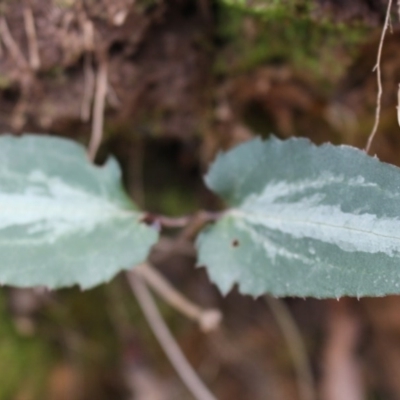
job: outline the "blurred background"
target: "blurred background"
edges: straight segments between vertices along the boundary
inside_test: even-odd
[[[110,153],[116,156],[122,166],[125,185],[132,198],[146,210],[171,216],[190,214],[200,209],[217,210],[223,206],[203,185],[202,176],[218,151],[229,148],[256,135],[281,137],[304,136],[319,144],[327,141],[364,148],[374,122],[377,87],[374,67],[388,0],[0,0],[0,133],[38,132],[68,137],[87,145],[91,130],[91,111],[99,70],[107,65],[104,135],[97,162],[101,163]],[[223,298],[201,268],[195,268],[195,254],[189,242],[183,250],[171,245],[172,232],[167,234],[165,244],[154,250],[151,261],[178,289],[202,307],[218,307],[225,317],[219,329],[206,335],[197,326],[161,301],[158,306],[191,363],[219,400],[391,400],[400,399],[400,299],[396,297],[330,300],[282,299],[278,311],[267,298],[253,299],[233,291]],[[118,276],[110,283],[85,292],[74,288],[53,292],[0,288],[0,400],[179,400],[192,399],[161,350],[123,276]],[[391,23],[383,47],[381,67],[383,88],[381,122],[370,152],[387,162],[400,165],[400,130],[396,118],[397,90],[400,79],[400,26],[397,4],[393,4]],[[281,308],[292,315],[307,353],[306,363],[313,375],[307,391],[299,392],[303,372],[290,351],[292,332],[278,323]]]

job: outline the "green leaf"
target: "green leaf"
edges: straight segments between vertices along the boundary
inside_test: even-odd
[[[257,296],[266,293],[278,296],[309,296],[321,298],[337,298],[344,295],[357,296],[377,296],[400,293],[400,169],[381,162],[352,147],[326,144],[318,147],[303,139],[291,139],[284,142],[274,138],[264,142],[258,139],[246,143],[218,157],[206,177],[206,184],[224,199],[231,207],[217,223],[206,228],[198,239],[199,265],[205,265],[211,278],[225,294],[237,282],[240,292]]]
[[[0,283],[25,287],[40,285],[57,288],[78,284],[83,288],[88,288],[109,280],[122,269],[128,269],[145,260],[151,247],[157,239],[157,232],[140,222],[141,214],[123,191],[120,181],[120,170],[115,160],[111,159],[101,168],[90,163],[82,146],[66,139],[44,136],[27,135],[20,138],[9,136],[0,136]]]

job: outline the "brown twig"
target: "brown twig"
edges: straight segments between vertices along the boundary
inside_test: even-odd
[[[155,336],[178,374],[188,389],[197,400],[216,400],[215,396],[207,388],[188,362],[172,335],[159,312],[155,303],[146,285],[143,281],[141,277],[136,274],[127,273],[129,283]]]
[[[81,112],[81,120],[85,122],[89,121],[92,102],[93,100],[95,88],[95,75],[92,64],[93,59],[94,41],[94,27],[92,21],[87,18],[85,13],[82,13],[82,25],[84,44],[85,50],[83,71],[84,75],[84,84],[82,101]]]
[[[94,39],[95,31],[93,23],[84,13],[81,18],[83,19],[82,26],[84,43],[85,51],[88,52],[92,52],[94,49]]]
[[[400,19],[400,0],[397,0],[397,10],[399,21]]]
[[[28,64],[23,54],[18,45],[14,40],[8,27],[5,17],[1,16],[0,19],[0,35],[3,42],[5,46],[9,52],[11,56],[20,68],[24,69],[28,69]]]
[[[178,240],[175,238],[169,238],[162,235],[157,243],[153,246],[150,259],[153,264],[161,265],[171,258],[173,256],[177,256],[187,258],[192,262],[196,260],[197,253],[193,242],[185,240]]]
[[[91,136],[88,148],[88,156],[90,160],[94,160],[101,143],[103,135],[104,116],[105,102],[107,91],[108,80],[107,77],[107,63],[104,59],[104,61],[100,62],[99,67],[97,74],[96,81],[96,88],[93,109],[93,116],[92,129]]]
[[[28,41],[29,53],[29,63],[31,68],[35,71],[39,69],[41,65],[40,57],[39,52],[38,43],[33,13],[31,7],[25,7],[23,11],[23,15],[24,19],[25,29]]]
[[[400,84],[398,85],[397,100],[397,105],[396,110],[397,108],[397,119],[399,127],[400,125]]]
[[[218,213],[206,211],[202,210],[194,214],[185,216],[177,217],[171,217],[149,213],[145,214],[141,221],[151,225],[155,224],[163,228],[172,229],[180,229],[185,228],[183,235],[186,238],[190,238],[196,234],[205,224],[218,220],[222,215],[222,213]]]
[[[21,132],[25,124],[27,119],[26,114],[28,106],[27,97],[28,97],[27,93],[27,89],[24,89],[22,95],[20,99],[15,106],[12,112],[10,120],[10,124],[13,130],[17,132]]]
[[[362,400],[367,398],[365,391],[365,385],[363,381],[362,365],[360,363],[357,356],[357,349],[362,331],[360,322],[350,308],[351,299],[344,299],[338,302],[334,300],[329,302],[330,310],[329,314],[327,338],[322,358],[323,372],[321,380],[320,396],[322,400]]]
[[[297,383],[299,395],[299,399],[304,400],[316,400],[315,385],[309,359],[307,353],[300,331],[289,310],[283,301],[266,295],[265,299],[285,339],[291,355],[297,376]]]
[[[155,215],[149,218],[154,218],[155,221],[159,223],[161,227],[171,229],[177,229],[184,228],[190,221],[193,217],[194,216],[192,216],[170,217],[162,215]]]
[[[377,59],[376,65],[374,66],[373,71],[376,70],[378,90],[377,95],[376,103],[375,120],[374,125],[368,139],[367,144],[365,150],[366,153],[369,153],[371,146],[376,134],[378,127],[380,119],[381,103],[382,92],[382,88],[381,67],[380,67],[382,51],[385,35],[389,25],[391,7],[392,5],[392,0],[389,0],[388,2],[385,20],[380,39],[378,48]]]
[[[85,122],[89,121],[90,117],[91,108],[94,94],[95,86],[95,74],[93,70],[92,63],[92,53],[86,52],[84,59],[84,83],[82,101],[81,110],[81,114],[80,116],[82,121]]]
[[[220,311],[216,309],[203,309],[186,298],[180,293],[149,263],[144,263],[134,268],[133,272],[140,275],[146,282],[149,285],[169,304],[184,315],[189,318],[197,322],[203,332],[209,332],[216,329],[219,325],[222,319],[222,315]]]
[[[115,90],[111,84],[109,82],[107,90],[107,96],[108,104],[115,109],[117,109],[121,107],[121,101],[118,96]]]
[[[223,216],[223,212],[211,212],[203,210],[193,215],[186,225],[178,238],[180,240],[193,240],[204,226],[210,223],[215,222]]]

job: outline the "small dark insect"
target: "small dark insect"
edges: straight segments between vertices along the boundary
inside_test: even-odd
[[[239,245],[239,241],[236,239],[235,238],[232,242],[232,246],[234,247],[238,247]]]

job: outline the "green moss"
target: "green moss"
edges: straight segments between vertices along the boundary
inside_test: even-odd
[[[75,5],[76,1],[77,0],[55,0],[55,3],[58,7],[67,9],[69,8],[71,8]]]
[[[242,0],[227,0],[219,3],[218,36],[223,45],[215,66],[216,74],[231,74],[247,72],[263,64],[278,63],[286,63],[297,69],[309,72],[312,77],[333,81],[342,73],[349,59],[365,36],[367,28],[360,23],[346,24],[339,24],[327,19],[314,19],[312,6],[305,0],[280,1],[266,2],[262,8],[262,1],[257,2],[252,6],[244,6]]]
[[[7,314],[5,303],[4,293],[0,291],[0,369],[1,373],[0,378],[0,399],[7,399],[16,398],[16,394],[21,393],[29,393],[29,399],[42,399],[45,391],[46,381],[51,364],[52,359],[50,347],[44,338],[38,336],[28,337],[23,337],[18,334],[15,329],[11,319]]]
[[[84,370],[96,371],[100,370],[109,363],[116,363],[118,358],[119,341],[112,323],[107,305],[107,296],[104,284],[95,288],[83,292],[77,288],[72,288],[58,291],[60,303],[48,308],[48,312],[49,320],[55,323],[62,327],[63,331],[74,331],[81,339],[81,345],[76,360],[81,366],[87,366]]]
[[[163,193],[161,200],[161,204],[160,208],[164,210],[167,215],[174,215],[178,216],[184,214],[190,213],[196,209],[197,203],[193,193],[188,193],[182,188],[173,188],[171,187]]]
[[[10,87],[12,83],[10,79],[10,78],[5,75],[0,74],[0,90],[2,90],[6,89]]]
[[[160,0],[137,0],[135,4],[136,10],[140,12],[145,12],[153,7],[154,7],[160,4]]]
[[[51,68],[46,71],[46,77],[53,80],[61,80],[65,81],[65,71],[62,66],[61,66],[58,65]]]

